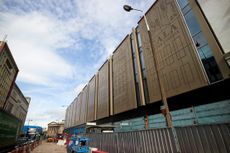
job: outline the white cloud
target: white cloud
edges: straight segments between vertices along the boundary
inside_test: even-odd
[[[8,36],[8,43],[20,69],[18,80],[24,82],[28,82],[34,84],[42,84],[49,85],[53,82],[55,77],[71,78],[75,70],[70,64],[59,55],[57,53],[56,49],[71,45],[74,41],[68,35],[71,30],[65,30],[59,22],[45,16],[34,11],[33,13],[23,16],[12,14],[6,14],[0,15],[1,20],[5,22],[0,22],[0,31],[6,33]]]
[[[8,43],[11,50],[20,70],[17,80],[23,85],[25,85],[25,94],[32,97],[28,118],[33,120],[34,124],[45,126],[52,121],[64,119],[64,109],[60,106],[71,103],[73,100],[101,65],[110,55],[125,36],[127,34],[131,32],[131,28],[136,26],[141,14],[138,12],[127,13],[122,8],[124,4],[132,4],[140,9],[146,10],[154,0],[135,1],[127,0],[86,0],[82,1],[76,0],[67,0],[64,4],[62,0],[40,0],[36,3],[31,0],[22,0],[0,1],[0,37],[6,34],[8,35]],[[86,45],[84,41],[92,41],[95,46],[88,46],[91,50],[84,50],[84,59],[90,61],[86,65],[82,65],[78,52]],[[74,58],[69,56],[70,52],[74,52]],[[75,60],[70,61],[71,57]]]
[[[81,92],[84,87],[85,87],[86,83],[80,83],[82,84],[77,85],[74,90],[75,96],[76,96]]]
[[[31,103],[29,109],[29,113],[27,116],[27,120],[26,124],[28,124],[28,120],[32,120],[30,123],[30,125],[38,125],[43,127],[47,127],[47,124],[52,121],[60,121],[64,120],[65,112],[65,108],[60,106],[61,105],[56,105],[54,102],[50,101],[45,101],[47,102],[41,101],[36,103],[33,102]]]

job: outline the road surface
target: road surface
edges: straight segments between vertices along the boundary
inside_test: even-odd
[[[37,146],[32,152],[33,153],[67,153],[66,150],[65,146],[61,145],[57,145],[56,143],[48,143],[44,141],[43,141],[41,145]]]

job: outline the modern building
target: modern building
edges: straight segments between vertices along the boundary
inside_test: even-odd
[[[51,122],[48,124],[47,136],[50,137],[55,137],[59,134],[63,134],[64,126],[64,122],[53,122],[55,121]]]
[[[144,121],[150,119],[157,124],[157,120],[164,118],[160,110],[162,105],[163,97],[167,99],[169,109],[172,113],[172,119],[174,123],[174,111],[183,110],[189,108],[196,108],[200,109],[202,105],[206,107],[218,107],[218,102],[223,106],[227,106],[213,113],[221,116],[221,112],[225,111],[225,120],[219,120],[222,122],[230,122],[230,109],[224,110],[229,107],[230,99],[230,78],[230,68],[228,64],[229,54],[230,50],[229,46],[230,42],[230,27],[227,22],[230,14],[228,10],[230,4],[225,1],[183,0],[156,0],[149,10],[145,13],[149,26],[150,31],[147,29],[145,20],[141,17],[137,27],[133,28],[131,33],[126,36],[115,50],[112,56],[107,60],[66,110],[65,129],[72,129],[82,125],[88,122],[95,121],[99,124],[122,122],[129,119],[142,118]],[[218,13],[208,10],[215,10],[219,10],[218,15],[222,17],[215,20],[211,17],[213,13]],[[208,118],[206,123],[213,123],[218,121],[218,120],[212,121]],[[165,122],[158,125],[166,126]],[[210,9],[207,3],[212,3]],[[218,6],[224,6],[223,10]],[[197,124],[197,122],[191,122],[191,124]],[[185,118],[188,113],[184,113]],[[147,127],[143,122],[143,127]],[[158,115],[156,119],[154,115]]]
[[[6,42],[2,42],[1,40],[0,45],[0,108],[3,108],[10,94],[10,92],[16,79],[18,72],[19,71],[17,66],[12,55],[10,50]]]

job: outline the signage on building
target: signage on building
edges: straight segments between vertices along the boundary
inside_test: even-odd
[[[226,53],[230,52],[230,41],[229,37],[230,35],[230,0],[197,0],[208,21],[212,28],[222,47],[225,53]]]

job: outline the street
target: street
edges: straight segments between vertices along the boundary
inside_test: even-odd
[[[35,148],[32,152],[33,153],[66,153],[66,150],[65,146],[61,145],[57,145],[56,143],[48,143],[45,141],[43,141],[42,144]]]

